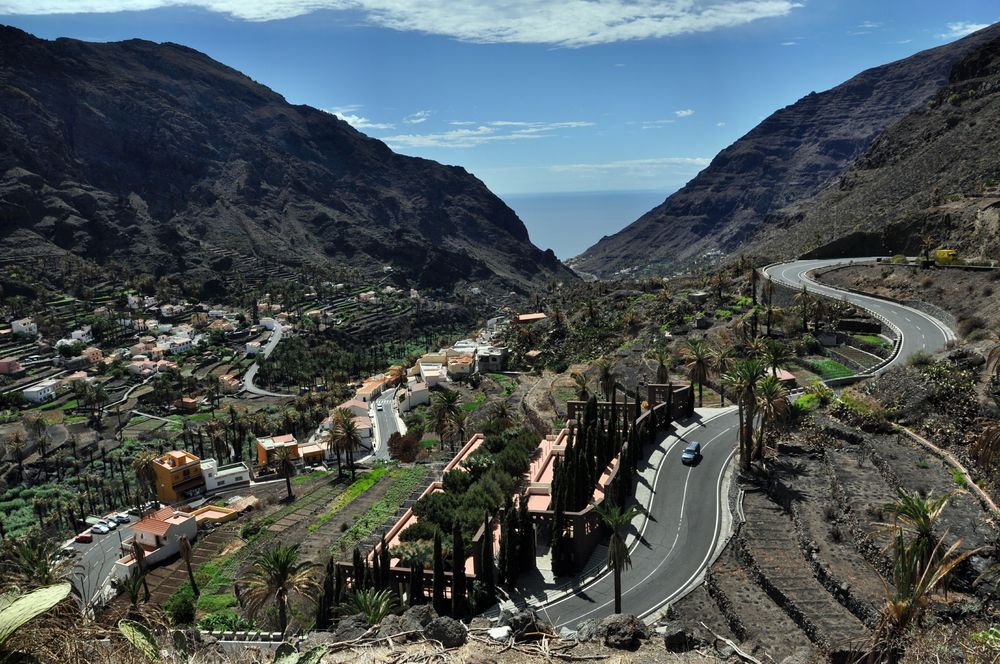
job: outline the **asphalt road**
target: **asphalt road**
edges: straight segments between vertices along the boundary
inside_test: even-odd
[[[387,443],[392,434],[399,431],[398,424],[393,409],[395,407],[394,400],[395,388],[375,398],[375,441],[374,459],[388,461],[390,458]],[[382,405],[382,410],[378,410],[378,405]]]
[[[736,452],[738,413],[730,409],[704,419],[703,426],[691,431],[682,441],[671,435],[660,440],[651,458],[658,468],[653,477],[649,514],[639,538],[631,550],[632,567],[622,577],[623,611],[651,620],[666,606],[700,583],[719,545],[728,535],[725,476],[728,464]],[[845,262],[818,260],[787,263],[769,267],[765,274],[777,282],[835,297],[873,311],[894,323],[902,334],[900,352],[888,366],[903,362],[916,351],[934,352],[954,338],[954,333],[938,320],[912,308],[871,297],[842,291],[818,283],[805,276],[808,271]],[[582,620],[607,616],[613,612],[613,580],[609,572],[559,597],[549,591],[548,598],[530,602],[538,608],[543,606],[547,619],[558,627],[575,628]],[[686,442],[699,441],[703,448],[703,460],[696,467],[687,467],[680,464],[680,455]],[[651,468],[640,469],[650,476]],[[875,259],[854,259],[858,262]]]
[[[943,348],[948,341],[956,339],[954,333],[940,321],[930,315],[909,307],[873,297],[842,291],[815,281],[808,277],[807,273],[815,269],[846,263],[844,259],[799,261],[779,264],[766,269],[765,274],[776,282],[799,289],[804,283],[808,291],[831,296],[865,308],[893,322],[902,334],[902,341],[897,361],[904,362],[909,356],[918,351],[933,352]],[[854,263],[875,262],[875,257],[854,259]]]
[[[652,500],[648,508],[650,516],[630,552],[633,567],[622,574],[622,610],[649,619],[688,588],[697,584],[717,545],[728,533],[723,531],[722,514],[725,488],[722,481],[728,462],[735,452],[738,416],[736,409],[724,409],[680,440],[672,434],[662,437],[657,446],[665,452],[654,477]],[[574,593],[545,605],[545,616],[557,627],[575,628],[579,622],[592,618],[601,618],[613,613],[613,578],[606,572],[591,583],[575,589]],[[702,443],[703,460],[696,466],[682,466],[680,456],[687,442]],[[640,466],[640,474],[651,469]]]
[[[244,375],[243,387],[245,391],[251,394],[263,396],[284,397],[294,396],[294,395],[274,393],[257,387],[254,383],[255,377],[259,367],[256,361],[247,369]],[[261,349],[260,354],[264,358],[268,357],[280,341],[283,333],[280,325],[274,328],[268,341]]]
[[[121,557],[120,550],[121,542],[132,536],[130,524],[120,524],[116,530],[103,535],[93,534],[93,542],[88,544],[74,543],[69,545],[79,553],[73,558],[74,568],[72,578],[73,583],[82,590],[81,595],[93,601],[98,592],[103,588],[113,568],[115,562]],[[130,516],[131,523],[135,523],[138,517]]]

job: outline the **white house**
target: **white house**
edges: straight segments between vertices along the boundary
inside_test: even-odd
[[[279,324],[274,318],[270,317],[261,317],[259,320],[260,325],[264,328],[268,330],[274,330]]]
[[[481,346],[477,349],[476,356],[476,370],[481,373],[494,372],[502,371],[507,355],[507,349],[503,347]]]
[[[420,405],[427,404],[430,402],[428,385],[424,382],[419,382],[412,378],[408,382],[404,393],[401,393],[400,410],[406,412]]]
[[[250,356],[255,355],[261,352],[262,348],[260,342],[256,341],[247,342],[245,348],[246,355]]]
[[[13,334],[22,334],[32,336],[37,335],[37,325],[31,317],[13,321],[11,324]]]
[[[84,343],[89,343],[93,341],[93,337],[91,333],[91,326],[85,325],[79,329],[71,332],[70,336],[73,341],[78,341]]]
[[[58,379],[48,379],[29,387],[25,388],[22,392],[25,399],[33,403],[43,403],[54,399],[56,395],[56,390],[60,382]]]
[[[135,563],[131,550],[133,542],[139,545],[145,553],[144,565],[149,566],[157,564],[179,553],[179,538],[183,535],[193,542],[197,536],[197,522],[193,515],[178,511],[171,507],[165,507],[149,515],[131,526],[133,536],[122,543],[127,554],[115,563],[113,574],[119,579],[127,577],[131,572]]]
[[[211,493],[217,490],[226,490],[230,488],[250,485],[250,472],[246,464],[242,462],[238,462],[220,466],[215,459],[200,460],[200,464],[205,483],[206,493]]]
[[[208,312],[208,316],[211,318],[215,318],[220,319],[225,317],[226,313],[224,310],[218,309],[210,309]]]

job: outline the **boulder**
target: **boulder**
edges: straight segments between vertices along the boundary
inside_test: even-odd
[[[614,614],[603,619],[598,627],[603,635],[603,642],[605,646],[616,649],[629,650],[635,650],[640,647],[642,641],[648,639],[650,635],[647,626],[633,614]]]
[[[371,628],[363,613],[345,617],[339,621],[336,627],[333,631],[333,642],[339,642],[356,639],[364,635]]]
[[[501,612],[497,627],[511,627],[513,637],[518,641],[535,638],[534,634],[552,634],[554,629],[546,622],[538,618],[534,611],[526,609],[506,609]]]
[[[408,634],[402,639],[407,640],[416,640],[420,635],[419,633],[423,631],[424,627],[412,617],[405,613],[402,615],[389,615],[382,622],[377,633],[378,638],[395,637],[402,634]]]
[[[432,639],[438,641],[446,648],[454,648],[459,647],[465,644],[467,637],[467,631],[464,625],[459,621],[449,617],[438,617],[430,622],[425,628],[425,634],[428,639]]]
[[[438,617],[438,615],[432,605],[427,604],[413,606],[407,609],[402,615],[406,619],[417,623],[422,627],[426,627],[432,621]]]
[[[509,626],[504,626],[500,627],[495,627],[488,629],[488,636],[493,640],[505,642],[509,639],[512,633],[512,628]]]
[[[585,642],[603,638],[603,636],[600,632],[600,619],[594,618],[582,622],[577,625],[576,632],[576,640],[580,642]]]
[[[696,629],[687,626],[677,621],[671,621],[656,629],[657,633],[663,636],[665,646],[668,651],[675,652],[685,652],[705,644],[707,642],[703,635]]]

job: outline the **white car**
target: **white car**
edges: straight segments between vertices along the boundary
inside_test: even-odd
[[[126,524],[130,523],[130,518],[128,514],[122,513],[118,513],[109,519],[119,524]]]
[[[118,526],[117,522],[112,518],[108,518],[102,519],[98,522],[110,530],[116,530]]]
[[[110,531],[110,529],[100,523],[95,523],[90,528],[90,532],[97,534],[108,534]]]
[[[383,404],[379,403],[376,407],[377,411],[383,411]]]

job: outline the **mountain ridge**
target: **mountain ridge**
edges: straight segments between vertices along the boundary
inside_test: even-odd
[[[393,279],[421,288],[451,290],[473,283],[498,290],[528,292],[549,281],[575,278],[551,253],[531,245],[526,227],[510,208],[463,168],[398,154],[329,113],[308,106],[289,104],[281,95],[204,54],[182,45],[134,40],[95,44],[71,39],[41,40],[11,26],[0,29],[0,246],[11,252],[66,250],[101,264],[120,263],[158,276],[175,274],[202,282],[210,292],[225,284],[224,270],[214,263],[214,248],[236,251],[237,256],[310,274],[348,269],[376,273],[385,265],[393,267]]]
[[[966,55],[1000,36],[1000,23],[952,43],[920,52],[904,59],[865,70],[830,90],[812,93],[775,112],[734,143],[720,152],[705,169],[677,192],[618,233],[606,237],[567,263],[574,269],[599,276],[631,275],[683,269],[747,247],[754,247],[776,215],[789,206],[809,200],[837,181],[881,133],[922,105],[947,83],[952,66]],[[777,247],[779,257],[792,256],[802,247]]]

